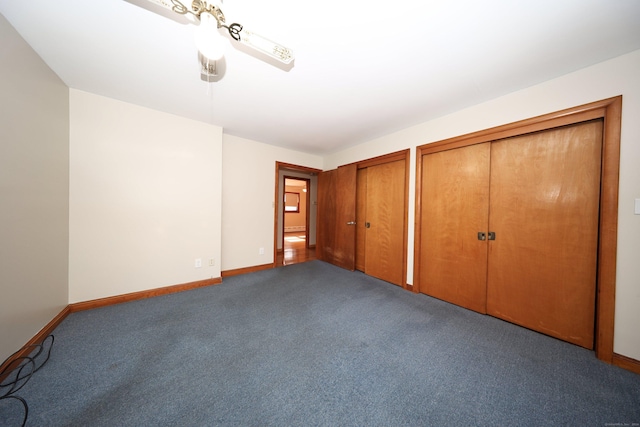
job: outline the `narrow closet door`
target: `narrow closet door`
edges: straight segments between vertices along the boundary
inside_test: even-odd
[[[420,292],[482,313],[486,313],[486,290],[487,242],[477,233],[486,233],[488,228],[490,155],[490,142],[466,147],[429,154],[422,157],[421,228],[420,274],[419,281]]]
[[[495,233],[495,240],[489,241],[489,255],[487,293],[487,310],[489,314],[587,348],[593,348],[601,159],[602,121],[598,120],[504,140],[493,143],[491,151],[491,206],[489,230]]]
[[[355,267],[356,221],[356,198],[357,164],[340,166],[337,173],[336,192],[336,216],[334,264],[340,267],[353,271]]]
[[[336,200],[337,170],[333,170],[325,171],[318,174],[317,216],[316,254],[319,259],[330,263],[334,263],[334,255],[336,228]]]
[[[366,178],[365,261],[365,273],[397,285],[403,286],[404,257],[405,197],[406,192],[405,173],[405,159],[367,167]]]
[[[365,253],[366,231],[365,225],[366,219],[367,172],[367,168],[357,170],[357,185],[356,208],[356,253],[355,268],[359,271],[365,272]]]

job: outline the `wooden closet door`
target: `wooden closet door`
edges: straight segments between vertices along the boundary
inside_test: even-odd
[[[490,143],[484,143],[430,154],[422,156],[422,168],[421,217],[419,290],[423,293],[481,313],[486,313],[487,241],[478,240],[478,232],[486,232],[488,228],[490,156]]]
[[[365,228],[365,273],[402,287],[403,282],[404,250],[405,204],[406,185],[405,180],[405,160],[399,160],[366,168],[366,213],[365,220],[370,226]]]
[[[335,170],[324,171],[318,174],[317,216],[316,235],[316,255],[318,259],[334,264],[334,258],[336,219],[336,198],[337,170]]]
[[[495,240],[489,242],[489,255],[487,293],[487,310],[489,314],[587,348],[593,348],[601,159],[602,121],[590,122],[494,142],[491,149],[491,205],[489,230],[495,233]]]
[[[367,182],[367,168],[357,170],[357,186],[356,209],[356,252],[355,269],[359,271],[365,272],[365,251],[366,233],[365,224],[366,220]]]
[[[336,192],[336,216],[334,264],[351,271],[355,270],[356,218],[356,202],[357,164],[340,166],[337,173]]]

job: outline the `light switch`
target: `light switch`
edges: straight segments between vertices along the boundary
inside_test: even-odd
[[[636,215],[640,215],[640,199],[636,198],[635,201],[635,208],[634,212]]]

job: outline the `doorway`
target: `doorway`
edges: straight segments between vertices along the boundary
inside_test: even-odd
[[[284,183],[284,191],[282,200],[283,204],[282,239],[282,250],[277,258],[277,265],[289,265],[307,261],[315,258],[315,246],[310,248],[310,190],[311,178],[299,178],[286,175],[283,177]]]
[[[308,261],[316,259],[317,175],[320,170],[286,163],[276,162],[275,216],[274,233],[274,252],[275,268]]]

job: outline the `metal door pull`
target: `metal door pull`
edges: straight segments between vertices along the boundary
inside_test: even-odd
[[[478,240],[484,241],[485,239],[486,241],[486,233],[482,232],[478,232],[477,235],[478,236]]]

